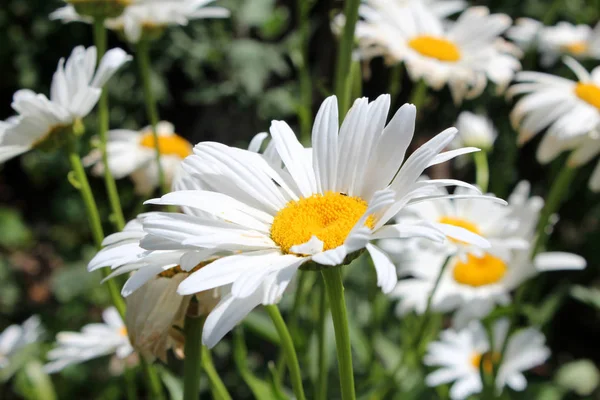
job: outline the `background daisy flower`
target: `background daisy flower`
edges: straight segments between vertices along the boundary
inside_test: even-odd
[[[120,316],[115,308],[111,307],[103,311],[102,317],[105,323],[97,323],[89,324],[83,327],[81,332],[61,332],[57,334],[57,347],[49,351],[47,355],[49,362],[44,366],[44,370],[49,373],[57,372],[68,366],[84,362],[92,359],[114,354],[118,359],[124,359],[132,353],[133,349],[129,341],[126,329]]]
[[[427,353],[424,358],[424,364],[434,367],[440,367],[426,377],[426,384],[433,387],[448,383],[454,382],[450,390],[450,397],[454,400],[461,400],[481,392],[483,388],[480,372],[480,368],[488,375],[492,373],[493,364],[499,361],[502,347],[508,332],[509,326],[508,320],[504,319],[497,321],[493,326],[493,344],[489,340],[485,330],[479,321],[474,321],[461,331],[447,330],[440,332],[440,340],[429,344]],[[545,345],[545,336],[535,328],[526,328],[511,335],[494,383],[498,394],[506,386],[519,392],[526,388],[527,382],[523,372],[544,363],[550,356],[550,351]]]
[[[18,90],[13,97],[12,107],[18,115],[6,121],[4,125],[4,132],[0,137],[0,163],[38,147],[54,146],[64,140],[64,135],[72,134],[73,126],[90,113],[98,101],[104,85],[120,67],[132,58],[121,49],[117,48],[107,51],[96,69],[96,48],[92,46],[86,49],[81,46],[74,48],[68,60],[61,59],[52,80],[50,98],[27,89]]]
[[[500,36],[511,24],[511,19],[505,14],[490,14],[486,7],[470,7],[459,16],[456,22],[448,25],[430,11],[421,2],[411,2],[409,6],[404,7],[392,2],[381,3],[379,8],[370,10],[361,14],[364,20],[357,23],[356,36],[359,43],[359,51],[363,58],[371,58],[382,54],[390,63],[404,62],[412,81],[424,80],[429,87],[438,90],[447,84],[456,103],[460,103],[465,98],[473,98],[479,96],[486,86],[488,79],[497,84],[501,90],[512,80],[515,71],[520,69],[520,63],[514,55],[510,45],[502,41]]]
[[[543,27],[538,34],[538,49],[542,56],[541,61],[543,65],[548,66],[556,62],[559,57],[563,55],[568,55],[580,59],[593,58],[597,59],[600,58],[600,24],[597,24],[595,28],[583,24],[575,25],[565,21],[561,21],[554,26]]]
[[[497,136],[497,132],[491,120],[486,116],[466,111],[464,111],[459,114],[456,124],[458,130],[458,134],[452,146],[456,148],[465,147],[476,147],[481,149],[484,151],[490,151]]]
[[[136,194],[144,195],[149,194],[159,186],[159,174],[156,162],[156,156],[155,143],[151,127],[149,126],[139,131],[120,129],[108,131],[107,152],[111,174],[117,179],[129,176],[134,182]],[[172,183],[181,174],[181,163],[183,159],[192,153],[192,145],[185,139],[175,133],[173,124],[162,120],[156,127],[161,155],[161,163],[167,183],[170,187]],[[100,151],[95,149],[84,160],[85,165],[93,165],[92,173],[97,176],[102,176],[105,168]]]
[[[5,330],[0,333],[0,369],[7,368],[10,364],[10,358],[20,350],[29,345],[38,341],[43,334],[44,330],[43,330],[39,316],[35,315],[30,317],[20,325],[10,325]]]

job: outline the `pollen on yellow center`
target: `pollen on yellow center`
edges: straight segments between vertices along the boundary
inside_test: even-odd
[[[166,136],[158,136],[158,144],[161,155],[175,155],[184,158],[192,154],[192,147],[189,142],[180,136],[176,135],[170,135]],[[140,141],[141,146],[154,149],[155,147],[155,142],[153,134],[150,132],[143,135]]]
[[[423,35],[411,39],[408,43],[410,47],[424,56],[434,58],[440,61],[453,62],[460,60],[461,56],[459,48],[453,43],[446,39],[427,35]]]
[[[124,326],[120,328],[119,333],[122,336],[128,336],[128,332],[125,326]]]
[[[493,371],[493,364],[500,360],[500,354],[496,352],[487,352],[483,354],[479,353],[474,353],[471,358],[471,362],[473,366],[479,370],[481,364],[483,363],[482,368],[486,374],[491,374]]]
[[[506,264],[499,258],[487,253],[480,257],[470,254],[466,255],[466,261],[459,260],[454,267],[453,276],[455,281],[462,284],[476,287],[493,284],[501,280],[504,276],[507,270]]]
[[[600,110],[600,87],[596,85],[589,83],[578,83],[575,87],[575,93],[579,98]]]
[[[467,220],[461,218],[450,216],[443,216],[437,221],[440,223],[456,226],[467,230],[478,235],[481,235],[481,231],[479,229],[477,225]],[[464,243],[463,241],[457,240],[453,238],[447,238],[451,241],[457,243]]]
[[[271,229],[271,239],[279,245],[283,252],[288,253],[292,246],[300,245],[309,241],[313,235],[323,242],[323,250],[330,250],[343,244],[350,231],[367,210],[367,202],[358,197],[351,197],[340,193],[328,192],[324,194],[318,194],[295,201],[291,201],[276,214]],[[365,225],[371,228],[375,225],[373,219],[370,215],[366,221]]]
[[[578,41],[580,42],[576,42],[563,46],[563,48],[565,51],[575,55],[579,55],[583,54],[588,51],[588,46],[586,42],[584,41]]]

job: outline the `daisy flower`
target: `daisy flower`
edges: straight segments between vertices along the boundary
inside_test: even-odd
[[[48,373],[58,372],[68,366],[84,362],[93,359],[108,355],[114,354],[118,359],[124,359],[132,353],[133,349],[129,341],[127,331],[120,316],[115,308],[112,307],[105,310],[102,315],[105,323],[97,323],[89,324],[83,327],[81,333],[77,332],[61,332],[57,334],[57,347],[49,351],[47,355],[49,362],[44,366],[44,370]]]
[[[152,131],[152,127],[148,126],[140,131],[127,130],[123,129],[108,131],[107,152],[111,174],[117,179],[130,176],[134,183],[136,193],[143,195],[150,193],[159,186],[159,175],[156,163],[156,154],[154,137]],[[161,156],[161,163],[167,184],[170,186],[180,173],[182,160],[192,153],[192,145],[185,139],[174,132],[174,126],[169,122],[161,121],[156,128]],[[101,152],[95,149],[84,160],[85,165],[93,165],[92,174],[99,176],[103,175],[105,166],[102,162]]]
[[[451,329],[440,332],[440,340],[429,344],[427,353],[424,358],[424,363],[429,366],[440,367],[426,377],[426,384],[431,387],[454,382],[450,390],[450,397],[454,400],[461,400],[481,392],[483,388],[481,379],[480,368],[487,375],[492,374],[494,364],[500,360],[502,347],[508,333],[509,323],[507,319],[502,319],[493,324],[493,343],[488,339],[485,329],[479,321],[473,321],[464,330],[456,331]],[[523,372],[542,364],[550,357],[550,351],[545,345],[545,336],[535,328],[527,328],[514,333],[509,337],[507,347],[498,370],[495,385],[498,395],[507,386],[516,391],[523,391],[528,384]]]
[[[43,333],[39,316],[35,315],[29,318],[20,325],[10,325],[5,330],[0,333],[0,370],[9,366],[10,364],[10,358],[20,350],[29,345],[38,341]]]
[[[523,50],[527,50],[533,46],[537,41],[538,34],[543,27],[542,22],[531,18],[519,18],[515,20],[515,24],[506,31],[506,37],[516,44]]]
[[[477,147],[485,151],[490,151],[497,136],[497,132],[491,120],[486,116],[472,113],[468,111],[462,111],[459,115],[456,125],[458,130],[458,134],[455,141],[452,143],[453,147]]]
[[[132,43],[137,43],[143,38],[154,38],[170,25],[179,25],[183,26],[187,25],[190,20],[212,18],[224,18],[229,17],[230,11],[222,7],[207,7],[205,6],[215,0],[157,0],[141,2],[127,7],[121,15],[113,19],[107,19],[105,23],[107,28],[114,30],[123,32],[127,40]]]
[[[125,63],[132,58],[122,50],[117,48],[107,51],[96,70],[96,47],[86,48],[78,45],[67,60],[61,59],[52,81],[50,98],[27,89],[20,90],[14,94],[12,108],[19,114],[3,123],[4,134],[0,134],[0,163],[24,153],[34,148],[49,148],[61,143],[64,139],[64,135],[72,134],[73,127],[81,121],[92,109],[98,101],[104,85],[113,74]]]
[[[525,94],[522,98],[516,103],[510,115],[512,125],[519,131],[518,142],[522,145],[539,133],[546,129],[546,133],[537,150],[537,159],[542,163],[550,162],[565,150],[580,146],[582,141],[597,140],[600,129],[600,67],[596,67],[590,74],[573,58],[565,57],[564,61],[577,77],[576,81],[544,73],[531,71],[521,72],[516,75],[517,84],[513,85],[508,92],[509,96]],[[576,159],[573,163],[579,164]]]
[[[490,14],[486,7],[470,7],[461,14],[455,23],[448,25],[419,2],[411,2],[409,6],[403,6],[393,2],[381,2],[377,8],[362,9],[363,20],[358,22],[356,29],[356,36],[359,43],[359,52],[364,59],[383,55],[390,64],[404,62],[411,79],[415,81],[423,80],[429,87],[438,90],[447,84],[456,103],[460,103],[465,98],[475,98],[485,89],[488,79],[497,84],[501,91],[512,79],[515,71],[520,69],[520,63],[512,53],[517,50],[499,37],[511,24],[511,19],[505,14]]]
[[[154,241],[140,244],[149,250],[181,249],[185,251],[219,251],[228,253],[192,274],[180,284],[178,292],[185,295],[230,285],[230,293],[224,296],[205,321],[203,342],[211,348],[257,305],[276,303],[300,267],[319,268],[342,265],[366,249],[373,259],[380,286],[384,292],[392,291],[397,280],[395,268],[385,253],[370,241],[381,238],[421,236],[443,241],[444,235],[426,222],[385,224],[407,204],[439,197],[437,187],[448,185],[472,186],[456,180],[417,180],[425,168],[477,149],[469,148],[440,153],[456,136],[456,129],[451,128],[436,136],[416,151],[403,163],[405,154],[414,132],[416,108],[408,103],[400,108],[389,124],[385,126],[390,100],[387,94],[370,103],[366,98],[357,99],[339,128],[336,96],[326,99],[317,114],[312,135],[313,151],[304,149],[289,126],[283,121],[272,121],[270,132],[276,155],[265,156],[212,142],[199,143],[183,164],[187,172],[205,190],[178,190],[147,203],[188,207],[210,214],[212,218],[176,213],[155,214],[144,219],[143,228]],[[470,241],[475,236],[463,228],[456,228],[459,240]],[[464,237],[458,231],[465,231]]]
[[[387,242],[381,246],[390,252],[399,255],[399,275],[412,277],[400,281],[390,296],[401,299],[396,310],[400,316],[412,310],[420,314],[425,312],[428,300],[441,273],[440,281],[433,295],[431,305],[432,310],[443,312],[457,310],[454,320],[455,325],[463,328],[471,319],[479,319],[488,315],[496,305],[506,305],[511,302],[510,292],[530,278],[543,271],[584,269],[587,262],[581,257],[572,253],[554,252],[539,253],[532,261],[530,257],[530,244],[534,241],[535,229],[544,201],[538,197],[529,197],[529,183],[521,182],[510,197],[508,206],[500,219],[508,221],[506,225],[498,224],[497,228],[510,232],[509,240],[518,246],[507,246],[506,237],[488,238],[492,246],[484,251],[457,254],[437,246],[425,246],[421,243],[404,244]],[[487,221],[496,217],[488,208],[488,213],[480,214],[480,221]],[[475,203],[475,200],[456,200],[455,203],[466,201]],[[443,265],[448,257],[448,263],[442,272]]]
[[[547,66],[553,64],[562,55],[569,55],[581,59],[593,58],[600,59],[600,23],[593,29],[587,25],[575,25],[561,20],[556,26],[543,27],[538,34],[538,48],[542,56],[542,64]]]

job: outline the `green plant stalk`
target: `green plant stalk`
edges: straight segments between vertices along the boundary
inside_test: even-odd
[[[395,111],[395,102],[397,97],[400,92],[402,85],[402,81],[404,70],[402,63],[398,63],[391,68],[389,82],[389,92],[391,100],[391,109]]]
[[[160,400],[164,399],[164,395],[162,389],[162,385],[155,368],[150,364],[140,355],[140,364],[144,372],[145,378],[145,383],[149,390],[151,394],[151,398],[154,400]]]
[[[67,143],[68,156],[71,164],[73,173],[77,181],[82,199],[85,205],[90,227],[94,240],[95,245],[98,250],[102,248],[102,243],[104,239],[104,235],[100,217],[96,203],[93,195],[79,155],[77,151],[77,147],[75,135],[71,134]],[[125,313],[125,304],[113,280],[107,280],[106,284],[113,304],[116,308],[124,321]],[[105,278],[110,272],[103,268],[102,272]]]
[[[157,127],[159,120],[157,105],[154,96],[151,85],[151,65],[149,53],[149,42],[146,40],[141,40],[138,44],[136,50],[140,74],[142,80],[147,116],[151,124],[156,154],[155,157],[158,170],[160,188],[163,194],[169,193],[170,189],[166,182],[163,168],[161,162],[161,155]]]
[[[572,168],[564,165],[558,176],[553,183],[540,215],[536,231],[536,240],[532,251],[531,258],[533,259],[537,253],[543,249],[546,244],[549,237],[547,230],[547,226],[550,218],[559,208],[568,190],[570,184],[577,170],[576,168]]]
[[[115,180],[108,165],[107,144],[107,133],[109,126],[109,108],[107,91],[103,89],[98,105],[98,135],[100,139],[99,148],[104,168],[104,181],[112,213],[110,220],[114,224],[116,231],[121,231],[125,225],[125,221]],[[106,52],[107,34],[103,19],[95,19],[93,24],[94,40],[97,50],[97,58],[98,64]]]
[[[341,39],[338,50],[334,87],[334,93],[337,95],[339,107],[339,115],[340,121],[343,119],[349,107],[349,93],[347,81],[350,77],[350,69],[356,23],[358,19],[358,9],[360,4],[360,0],[346,0],[344,9],[345,23]]]
[[[428,87],[424,79],[421,79],[417,82],[415,82],[411,93],[410,102],[417,108],[417,112],[421,111],[421,110],[426,104]]]
[[[137,399],[136,387],[135,376],[135,370],[132,368],[128,368],[126,367],[124,371],[125,380],[126,386],[126,396],[127,400],[133,400]]]
[[[300,105],[298,115],[301,127],[301,137],[303,143],[311,143],[312,113],[312,91],[311,76],[308,61],[308,51],[310,36],[310,23],[309,14],[311,2],[306,0],[296,0],[297,13],[298,17],[298,27],[300,35],[300,56],[301,54],[299,69],[300,101]]]
[[[198,400],[200,391],[201,356],[202,347],[201,342],[201,338],[204,319],[186,316],[184,326],[185,342],[184,351],[185,355],[184,368],[184,400]]]
[[[489,169],[487,153],[484,149],[473,153],[473,157],[475,165],[476,171],[476,183],[484,194],[487,192],[489,183]]]
[[[360,98],[362,95],[362,74],[360,61],[352,61],[350,70],[350,74],[349,78],[348,83],[347,93],[350,93],[350,100]]]
[[[201,353],[201,364],[203,369],[209,380],[210,385],[214,394],[214,397],[218,400],[231,400],[231,397],[219,375],[214,366],[212,358],[210,351],[206,346],[202,346]]]
[[[281,348],[285,355],[293,390],[295,395],[298,400],[305,400],[305,396],[302,381],[301,373],[296,352],[292,338],[277,306],[273,305],[266,305],[265,308],[269,316],[273,322],[281,340]]]
[[[336,345],[342,400],[355,400],[356,397],[355,392],[352,359],[350,338],[342,277],[341,267],[326,268],[321,271],[325,285],[335,331]]]
[[[317,329],[318,339],[318,352],[319,356],[318,365],[318,374],[315,399],[318,400],[327,400],[328,368],[327,370],[328,360],[325,343],[326,339],[326,326],[327,304],[327,298],[325,285],[323,283],[320,288],[319,307],[319,316]]]

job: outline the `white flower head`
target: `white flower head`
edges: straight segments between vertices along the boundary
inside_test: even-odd
[[[156,0],[141,2],[127,7],[121,15],[116,18],[106,20],[106,26],[111,29],[123,32],[127,40],[132,43],[136,43],[143,39],[151,39],[160,34],[167,27],[173,25],[187,25],[190,20],[212,18],[227,18],[230,14],[229,10],[222,7],[207,7],[205,6],[215,0]]]
[[[284,121],[273,121],[271,127],[272,140],[264,155],[211,142],[200,143],[194,149],[194,154],[184,160],[184,170],[205,190],[179,190],[148,202],[153,204],[174,205],[207,213],[212,217],[174,213],[155,214],[143,219],[143,229],[154,241],[148,246],[142,239],[142,247],[155,251],[168,248],[186,251],[219,251],[228,253],[192,274],[180,284],[179,293],[190,294],[221,287],[230,289],[206,320],[203,336],[204,343],[211,348],[250,311],[259,304],[277,303],[300,266],[309,262],[314,266],[325,268],[341,265],[366,248],[374,262],[379,285],[385,293],[393,289],[397,279],[394,266],[384,252],[370,242],[379,238],[421,236],[443,241],[443,233],[426,223],[385,225],[407,204],[438,195],[437,187],[447,185],[471,185],[455,180],[417,180],[425,168],[474,150],[469,148],[440,153],[454,138],[457,129],[451,128],[434,137],[402,163],[414,131],[416,108],[408,104],[401,107],[386,128],[385,124],[390,102],[388,94],[370,102],[365,98],[357,99],[339,128],[337,102],[334,96],[325,100],[317,115],[313,129],[312,151],[304,149],[289,126]],[[468,242],[473,235],[460,238]],[[162,248],[157,238],[165,240]]]
[[[590,59],[588,58],[600,59],[600,23],[593,29],[587,25],[575,25],[561,20],[556,26],[544,27],[539,31],[538,38],[538,48],[542,56],[542,64],[547,66],[553,64],[563,55],[568,55],[580,59]]]
[[[130,176],[135,185],[135,190],[138,194],[147,195],[159,186],[159,175],[156,160],[155,140],[153,134],[152,129],[149,125],[140,131],[121,129],[108,131],[107,155],[109,162],[109,168],[113,176],[118,179]],[[161,121],[156,125],[156,130],[161,157],[161,164],[167,184],[171,185],[181,173],[181,163],[183,159],[192,153],[192,145],[185,139],[175,133],[173,125],[165,121]],[[92,173],[98,176],[102,176],[105,167],[99,150],[93,150],[84,160],[84,165],[94,165]]]
[[[479,321],[473,321],[465,328],[459,331],[450,329],[441,332],[439,340],[429,344],[427,353],[424,358],[424,363],[429,366],[440,368],[426,376],[426,385],[433,387],[448,383],[454,382],[450,390],[450,396],[452,400],[463,400],[474,394],[480,393],[483,387],[480,370],[489,375],[493,370],[493,365],[499,361],[502,347],[508,333],[509,323],[507,319],[497,320],[493,327],[493,344],[488,338],[485,330]],[[528,384],[523,372],[542,364],[550,357],[550,351],[545,345],[545,336],[535,328],[527,328],[514,333],[509,337],[507,347],[499,367],[495,383],[497,393],[501,392],[505,386],[517,391],[523,391]]]
[[[529,18],[519,18],[515,20],[515,24],[506,31],[506,36],[523,50],[527,50],[536,44],[538,35],[543,28],[543,24],[537,20]]]
[[[456,125],[458,132],[454,145],[456,147],[478,147],[485,151],[490,151],[497,136],[497,132],[491,120],[487,116],[472,113],[468,111],[462,111],[459,115]]]
[[[439,246],[405,245],[388,241],[381,245],[389,251],[404,255],[404,262],[399,264],[399,275],[412,277],[399,281],[391,296],[401,299],[396,311],[401,315],[412,310],[421,313],[425,311],[428,299],[442,270],[445,260],[450,257],[433,296],[431,306],[433,310],[441,312],[457,311],[453,322],[459,328],[464,327],[470,320],[483,318],[489,314],[497,304],[505,305],[511,302],[510,292],[528,279],[543,271],[560,270],[575,270],[585,268],[587,262],[581,257],[574,254],[558,252],[540,253],[531,261],[530,253],[540,212],[543,206],[543,200],[538,197],[529,197],[529,184],[522,181],[509,198],[509,206],[502,210],[492,211],[483,204],[477,204],[480,214],[475,213],[484,224],[474,225],[479,231],[481,235],[489,240],[491,247],[482,251],[471,251],[465,254],[453,252],[451,248],[440,248]],[[469,202],[473,205],[477,200],[455,200],[454,203]],[[459,222],[467,226],[469,219]],[[411,252],[408,257],[406,251]]]
[[[380,2],[377,7],[363,8],[361,13],[363,20],[359,21],[356,28],[356,36],[359,43],[359,52],[364,59],[382,55],[391,63],[404,62],[412,81],[424,80],[428,86],[436,90],[440,89],[447,84],[456,103],[460,103],[464,98],[474,98],[481,94],[487,84],[488,79],[497,84],[500,91],[512,80],[515,70],[520,69],[520,63],[514,55],[514,47],[499,37],[511,24],[511,19],[505,14],[490,14],[486,7],[470,7],[461,14],[455,23],[447,24],[429,10],[420,2],[410,2],[408,6],[403,6],[393,2]]]
[[[27,89],[19,90],[14,94],[12,106],[18,115],[4,122],[0,130],[0,163],[26,152],[35,147],[48,145],[61,140],[65,134],[72,134],[68,131],[90,112],[99,99],[103,87],[110,77],[125,63],[132,58],[121,49],[117,48],[109,50],[100,61],[96,69],[96,48],[92,46],[86,49],[82,46],[75,47],[67,60],[61,59],[52,80],[50,98]]]
[[[39,316],[35,315],[30,317],[20,325],[10,325],[5,330],[0,333],[0,370],[9,366],[10,364],[10,358],[20,350],[29,345],[38,341],[43,334],[41,323]]]
[[[88,324],[82,328],[81,332],[61,332],[56,335],[57,347],[49,351],[47,355],[49,362],[44,366],[44,370],[49,373],[57,372],[70,365],[78,364],[93,359],[113,354],[120,359],[124,359],[132,353],[133,349],[129,341],[127,331],[119,314],[115,308],[111,308],[105,309],[102,315],[104,322]]]
[[[512,125],[519,131],[518,144],[524,144],[536,135],[546,129],[546,133],[537,150],[537,159],[542,163],[548,163],[565,150],[581,147],[582,142],[593,145],[582,151],[586,154],[579,155],[571,162],[575,165],[580,165],[582,160],[589,161],[597,152],[598,144],[593,141],[598,139],[600,130],[600,67],[596,67],[590,74],[573,58],[565,57],[564,61],[577,77],[575,81],[545,73],[530,71],[521,72],[516,75],[517,84],[513,85],[508,92],[510,96],[525,94],[515,105],[510,116]]]

